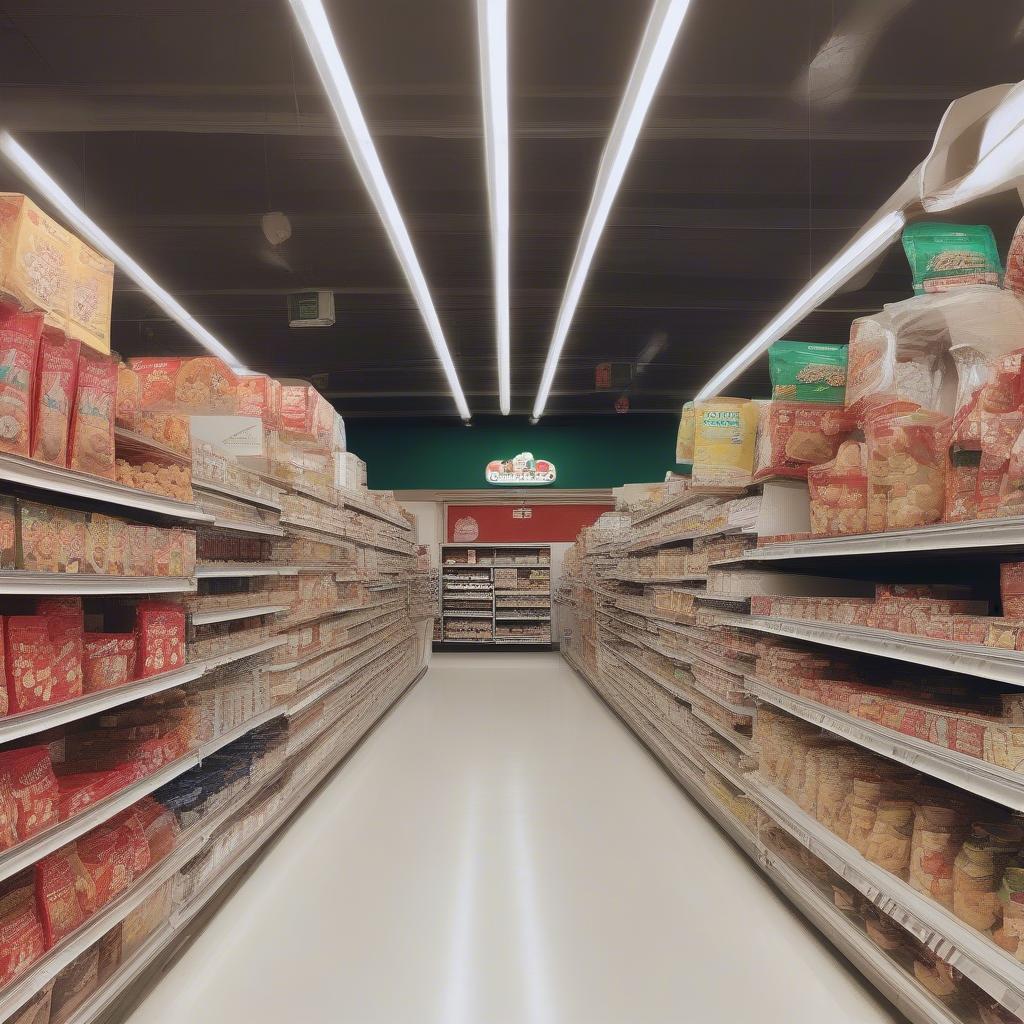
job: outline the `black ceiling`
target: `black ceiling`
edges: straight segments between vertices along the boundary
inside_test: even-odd
[[[395,259],[340,138],[285,0],[0,0],[0,118],[93,216],[250,366],[285,377],[330,372],[329,392],[346,415],[454,412],[445,382]],[[923,158],[947,102],[969,91],[1019,78],[1024,49],[1024,8],[1010,0],[739,0],[694,0],[612,214],[566,347],[549,406],[550,412],[611,412],[614,396],[592,392],[596,362],[654,357],[630,391],[633,410],[675,410],[831,256]],[[490,258],[473,0],[327,0],[338,41],[429,282],[471,409],[482,414],[497,410]],[[649,11],[650,0],[511,0],[513,411],[529,412],[599,159]],[[845,340],[851,316],[910,293],[903,253],[893,250],[866,290],[836,298],[793,333],[810,340]],[[125,278],[117,278],[114,346],[125,355],[195,350]],[[333,329],[288,331],[284,294],[308,286],[334,290],[339,321]],[[270,209],[288,213],[294,236],[277,251],[263,240],[259,217]],[[1004,251],[1020,205],[1006,202],[987,210]],[[735,393],[765,393],[763,362],[734,387]],[[0,166],[0,190],[23,190],[22,182]],[[831,36],[840,43],[814,60]]]

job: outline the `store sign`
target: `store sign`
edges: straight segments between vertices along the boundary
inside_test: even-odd
[[[532,452],[523,452],[508,461],[496,460],[489,462],[484,473],[487,482],[496,486],[542,486],[552,484],[556,478],[556,466],[548,461],[535,459]]]
[[[520,520],[531,519],[533,515],[533,509],[529,507],[518,507],[512,510],[512,518]]]

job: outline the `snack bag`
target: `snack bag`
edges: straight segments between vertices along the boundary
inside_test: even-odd
[[[83,692],[83,670],[84,620],[80,614],[54,614],[43,616],[47,622],[48,639],[52,659],[52,698],[54,702],[67,700],[81,696]]]
[[[75,852],[72,845],[47,856],[38,861],[33,869],[38,913],[43,926],[46,946],[50,948],[83,924],[85,918],[76,890],[76,876],[69,859],[68,852]]]
[[[695,404],[696,421],[693,472],[693,485],[730,488],[748,486],[752,480],[759,408],[754,401],[726,398],[717,398]]]
[[[769,369],[773,389],[772,398],[785,401],[844,404],[847,375],[848,347],[844,345],[818,344],[784,340],[776,342],[768,349]]]
[[[28,885],[9,892],[0,899],[0,985],[6,985],[42,956],[46,949],[45,935],[36,908],[33,889]]]
[[[0,305],[0,452],[28,457],[31,451],[32,400],[39,346],[43,325],[43,313],[20,313],[12,306]]]
[[[19,713],[40,707],[54,700],[54,663],[47,616],[9,616],[4,619],[4,645],[6,676],[10,713]]]
[[[916,222],[904,228],[902,239],[905,252],[912,271],[915,294],[944,291],[960,286],[977,284],[998,286],[1002,269],[993,233],[987,225],[962,225],[933,222]]]
[[[847,441],[839,446],[835,458],[829,462],[808,468],[807,474],[810,502],[810,514],[811,532],[815,535],[846,535],[864,533],[867,528],[867,506],[868,486],[866,445],[853,441]]]
[[[71,267],[74,236],[23,195],[15,193],[0,193],[0,295],[6,296],[23,309],[42,310],[48,322],[63,330],[67,327],[71,288]]]
[[[118,366],[115,422],[117,426],[129,430],[135,430],[141,407],[141,386],[138,374],[126,364],[121,361]]]
[[[48,749],[45,745],[0,751],[0,774],[6,774],[10,781],[11,790],[17,809],[17,828],[19,839],[24,841],[56,824],[58,820],[59,790],[52,768]]]
[[[70,468],[111,479],[115,478],[114,431],[117,381],[117,366],[113,359],[84,350],[79,357],[78,379],[72,424],[69,463]]]
[[[755,480],[772,476],[805,479],[809,467],[830,461],[834,457],[840,445],[856,427],[856,421],[845,410],[807,403],[771,401],[762,410],[758,425],[754,476]]]
[[[67,338],[62,332],[47,327],[43,332],[40,344],[35,392],[31,455],[34,459],[61,467],[66,466],[71,413],[76,388],[80,342]]]
[[[919,409],[908,409],[908,403],[897,402],[874,408],[864,426],[868,450],[868,533],[922,526],[939,521],[944,509],[947,454],[951,433],[951,421],[949,417]]]
[[[693,402],[688,402],[683,405],[677,435],[675,460],[677,464],[692,467],[694,455],[695,431],[695,410]]]

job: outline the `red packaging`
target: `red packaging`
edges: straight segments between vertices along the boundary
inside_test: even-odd
[[[138,422],[141,405],[141,388],[139,378],[136,372],[122,362],[118,367],[115,421],[117,426],[130,430],[135,430]]]
[[[214,357],[180,358],[143,358],[130,359],[130,367],[140,376],[141,410],[146,411],[182,411],[192,414],[236,414],[238,402],[238,378],[225,363]]]
[[[39,350],[33,409],[31,455],[33,459],[61,467],[68,465],[68,444],[72,407],[76,392],[79,359],[81,342],[67,338],[63,332],[54,328],[45,328],[42,334]]]
[[[282,386],[278,381],[263,374],[256,374],[238,377],[238,415],[260,417],[264,427],[270,429],[277,429],[280,423],[281,396]]]
[[[82,925],[85,919],[76,890],[75,873],[64,850],[60,850],[42,859],[35,864],[34,873],[36,900],[39,917],[43,926],[46,945],[48,949]]]
[[[47,616],[10,616],[4,619],[4,647],[7,685],[10,713],[19,713],[40,707],[53,701],[54,671]]]
[[[52,768],[48,748],[43,745],[0,752],[0,773],[5,773],[10,780],[11,790],[17,807],[18,823],[17,827],[19,839],[23,841],[50,827],[58,821],[59,790]]]
[[[0,452],[29,457],[31,449],[31,432],[34,386],[40,338],[42,333],[44,316],[43,312],[23,313],[8,305],[0,305]]]
[[[151,864],[151,853],[143,820],[133,806],[109,822],[117,843],[130,852],[130,861],[133,877],[139,877]]]
[[[87,694],[123,685],[134,678],[136,657],[136,638],[134,634],[116,633],[87,633],[84,637],[83,668],[83,689]]]
[[[13,793],[10,777],[8,771],[1,771],[0,776],[0,850],[5,850],[11,848],[19,842],[17,829],[18,815],[18,806]]]
[[[281,390],[280,430],[283,437],[291,443],[307,449],[330,451],[333,434],[334,408],[310,385],[285,385]]]
[[[132,868],[134,861],[134,850],[118,842],[113,831],[104,825],[88,833],[77,841],[77,851],[85,870],[92,882],[95,893],[95,901],[98,908],[103,906],[130,886],[135,877]]]
[[[947,470],[943,517],[945,522],[959,522],[978,519],[978,486],[981,458],[979,452],[967,451],[961,452],[951,451]]]
[[[43,615],[48,624],[48,633],[52,660],[52,700],[56,702],[80,697],[83,692],[83,667],[84,622],[81,614]]]
[[[169,854],[175,848],[180,829],[175,815],[151,797],[146,797],[136,805],[136,812],[144,827],[150,851],[151,862],[155,864]]]
[[[754,480],[775,476],[806,480],[809,467],[826,463],[835,458],[838,448],[856,427],[856,419],[843,408],[794,402],[772,401],[762,411],[758,425]]]
[[[136,609],[137,677],[142,678],[181,668],[185,663],[185,615],[182,606],[166,601],[148,600],[139,602]]]
[[[1003,615],[1010,618],[1024,619],[1024,562],[1005,562],[1000,565],[1000,592]]]
[[[31,885],[10,892],[0,899],[0,985],[6,985],[44,954],[46,943],[42,925],[39,919]]]
[[[117,364],[112,358],[102,356],[85,349],[79,356],[78,375],[71,429],[68,464],[71,468],[111,479],[116,479],[115,463],[114,434],[117,383]]]
[[[34,612],[38,615],[76,615],[80,617],[84,616],[82,598],[74,595],[64,597],[48,597],[36,599]]]
[[[115,770],[89,772],[58,776],[57,780],[59,797],[58,812],[61,821],[69,819],[86,807],[105,799],[122,789],[126,784],[126,774]]]

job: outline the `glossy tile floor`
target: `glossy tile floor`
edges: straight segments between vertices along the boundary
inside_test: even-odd
[[[759,1024],[862,1024],[898,1020],[772,890],[556,654],[465,653],[436,656],[427,675],[305,810],[131,1018],[131,1024],[242,1022],[250,1024]]]

